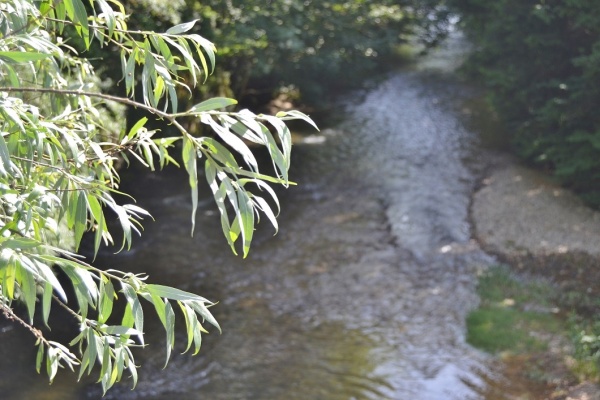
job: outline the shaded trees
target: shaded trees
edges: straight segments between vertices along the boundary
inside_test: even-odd
[[[291,87],[299,91],[307,102],[317,102],[335,90],[356,87],[377,68],[382,68],[394,53],[398,46],[416,37],[427,43],[435,43],[445,34],[448,14],[441,0],[415,0],[370,2],[362,0],[333,0],[321,2],[301,0],[271,1],[237,0],[214,0],[204,1],[186,0],[185,5],[180,7],[177,15],[186,15],[199,20],[193,31],[219,44],[219,69],[205,90],[220,94],[231,93],[246,100],[258,95],[267,100],[280,88]],[[143,26],[162,26],[169,20],[166,15],[162,21],[143,12],[146,5],[158,3],[150,0],[130,0],[129,4],[141,11],[132,13],[132,24]]]
[[[580,193],[591,204],[600,205],[600,115],[597,111],[600,103],[600,3],[586,0],[562,0],[558,1],[532,0],[503,0],[491,2],[483,0],[451,0],[450,2],[462,16],[462,25],[476,46],[469,62],[469,70],[477,75],[488,88],[491,102],[509,128],[516,151],[526,159],[549,168],[564,184]]]

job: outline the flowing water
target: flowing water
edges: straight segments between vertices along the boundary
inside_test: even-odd
[[[465,127],[460,107],[469,91],[438,69],[449,65],[448,57],[436,56],[411,69],[399,71],[340,102],[335,123],[321,132],[300,137],[294,151],[292,177],[299,185],[280,193],[283,209],[276,237],[266,223],[260,224],[250,256],[245,260],[232,256],[221,234],[215,207],[207,196],[201,203],[194,238],[190,237],[190,203],[185,174],[173,170],[137,178],[131,189],[142,206],[150,210],[158,222],[148,222],[143,237],[134,244],[134,250],[116,257],[104,255],[99,264],[148,273],[153,281],[177,286],[221,302],[212,309],[224,330],[206,335],[199,356],[176,355],[164,371],[163,330],[157,323],[148,327],[150,347],[138,355],[141,379],[135,391],[123,384],[108,392],[107,399],[334,399],[484,399],[491,371],[487,357],[465,343],[465,315],[478,304],[475,289],[477,272],[492,261],[471,239],[468,211],[483,153],[478,135]],[[13,394],[6,398],[59,399],[100,398],[98,388],[88,383],[73,385],[71,378],[62,377],[50,389],[27,374],[1,368],[0,392]],[[5,336],[17,347],[22,339],[13,327]]]

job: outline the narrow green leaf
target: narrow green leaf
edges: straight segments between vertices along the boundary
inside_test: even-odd
[[[139,135],[139,132],[144,126],[148,120],[148,118],[147,117],[143,117],[135,123],[131,129],[130,129],[128,134],[127,137],[128,140],[132,140],[135,136]]]
[[[66,302],[67,301],[67,297],[65,292],[51,267],[39,261],[35,260],[34,263],[37,269],[40,278],[51,285],[51,289],[54,289],[62,300]],[[52,292],[52,290],[49,291]]]
[[[192,34],[187,36],[193,40],[194,44],[199,55],[201,59],[204,69],[206,75],[212,74],[214,72],[215,64],[215,55],[216,49],[213,43],[204,38],[196,34]],[[208,71],[205,59],[202,53],[202,49],[208,55],[211,67],[211,71]]]
[[[86,350],[88,353],[88,357],[89,363],[87,369],[88,376],[90,374],[95,364],[97,357],[99,362],[103,361],[102,357],[104,352],[102,348],[100,349],[101,351],[99,353],[98,342],[99,340],[93,328],[87,328],[86,336],[87,342],[87,346]]]
[[[241,225],[241,229],[243,242],[243,257],[245,258],[248,254],[250,249],[250,245],[253,237],[254,225],[254,211],[251,200],[245,191],[239,190],[237,193],[238,197],[239,213]]]
[[[191,21],[173,26],[166,31],[166,34],[175,35],[181,34],[186,32],[193,28],[193,27],[198,20],[198,19]]]
[[[164,328],[165,327],[166,329],[166,309],[165,311],[166,304],[164,300],[159,296],[154,293],[151,293],[151,301],[160,320]]]
[[[268,184],[264,182],[264,177],[259,175],[254,179],[240,179],[239,182],[242,186],[246,185],[248,183],[252,183],[258,186],[261,191],[267,191],[271,197],[277,207],[277,213],[275,213],[276,217],[280,212],[280,204],[277,196],[274,190]]]
[[[4,267],[3,271],[4,273],[2,282],[3,294],[7,296],[7,298],[11,300],[14,299],[14,291],[16,279],[16,266],[14,262],[10,262]]]
[[[87,227],[87,204],[85,195],[83,193],[77,196],[77,200],[74,221],[74,240],[76,252],[78,250],[83,234]]]
[[[214,119],[209,116],[209,117],[201,119],[204,123],[208,122],[211,127],[219,136],[226,143],[230,146],[241,155],[246,163],[253,171],[257,171],[258,169],[257,161],[247,145],[236,135],[231,132],[227,129],[217,123]]]
[[[102,368],[100,374],[100,380],[103,391],[103,394],[106,394],[107,390],[111,387],[110,380],[112,372],[112,360],[110,352],[110,346],[108,342],[105,343],[103,358]],[[105,340],[109,340],[106,337]]]
[[[237,254],[234,244],[230,236],[231,226],[229,220],[229,216],[225,202],[226,192],[224,185],[219,185],[216,179],[217,172],[216,169],[216,165],[209,156],[205,163],[205,175],[212,192],[220,214],[221,225],[223,233],[234,254]]]
[[[143,346],[144,343],[144,337],[143,333],[144,321],[144,316],[142,307],[137,295],[134,289],[130,284],[122,283],[123,292],[130,307],[133,315],[134,321],[134,327],[138,332],[137,336]]]
[[[171,352],[174,346],[175,340],[175,315],[171,305],[169,302],[166,302],[165,308],[166,324],[166,356],[165,363],[164,367],[166,367],[170,358]]]
[[[47,373],[49,377],[50,382],[52,382],[58,370],[58,363],[59,361],[57,355],[57,350],[50,346],[47,351],[46,356],[46,367]]]
[[[206,150],[205,155],[208,151],[207,158],[210,157],[216,161],[221,164],[229,170],[237,172],[241,170],[240,166],[233,155],[226,147],[222,145],[216,140],[210,137],[203,137],[198,139],[198,141],[202,146],[202,148]]]
[[[39,375],[41,368],[44,352],[44,346],[43,342],[40,341],[37,345],[38,347],[36,358],[36,370]]]
[[[218,329],[221,334],[222,332],[221,328],[220,326],[216,320],[210,312],[204,303],[195,301],[190,303],[192,304],[191,305],[196,312],[200,315],[201,315],[203,319],[207,321]]]
[[[112,384],[113,384],[121,379],[125,362],[125,353],[124,349],[120,344],[118,341],[116,344],[117,345],[115,349],[116,355],[116,363],[115,367],[113,371],[113,378],[111,378],[111,380]],[[114,375],[115,369],[116,371],[116,375]]]
[[[110,280],[105,281],[103,277],[100,290],[100,297],[98,314],[98,322],[101,324],[105,323],[111,314],[112,312],[115,293],[113,285]]]
[[[10,152],[9,151],[6,143],[2,134],[0,132],[0,169],[2,172],[0,175],[4,176],[10,171],[12,171],[10,156]]]
[[[271,116],[265,115],[261,117],[266,119],[276,130],[278,134],[282,147],[282,151],[284,158],[285,162],[284,164],[285,168],[281,172],[285,180],[287,181],[288,171],[290,165],[292,141],[291,140],[291,134],[287,126],[281,119]]]
[[[192,344],[194,340],[194,332],[197,328],[198,321],[193,310],[183,302],[179,301],[178,304],[179,304],[185,319],[187,335],[187,345],[183,353],[185,353],[190,349]]]
[[[199,352],[201,348],[202,341],[201,330],[200,328],[202,328],[200,323],[198,323],[199,329],[195,329],[193,333],[194,349],[193,355],[197,355]]]
[[[278,176],[284,180],[284,183],[288,181],[288,173],[289,163],[286,157],[279,148],[276,141],[271,133],[268,128],[261,123],[258,123],[261,129],[261,134],[264,139],[270,156],[272,160],[273,164]]]
[[[221,97],[216,97],[204,101],[200,103],[195,105],[190,109],[189,109],[187,113],[200,113],[220,109],[228,106],[238,104],[237,100],[229,98]]]
[[[199,301],[204,302],[210,302],[204,298],[195,294],[188,292],[175,288],[167,286],[155,284],[147,284],[145,287],[149,293],[153,295],[172,300],[182,301],[191,300]]]
[[[83,3],[81,0],[71,0],[73,5],[74,11],[74,21],[80,24],[82,31],[81,35],[84,40],[86,44],[86,48],[89,48],[90,43],[89,32],[89,27],[87,19],[88,17],[87,12]]]
[[[100,7],[104,16],[108,30],[108,35],[110,38],[113,34],[116,24],[116,20],[114,12],[111,6],[104,0],[94,0]]]
[[[77,380],[80,381],[87,368],[89,368],[90,364],[94,365],[92,361],[92,364],[90,361],[88,348],[86,348],[81,358],[81,361]],[[95,360],[91,360],[94,361],[95,363]]]
[[[287,111],[279,111],[275,116],[284,120],[300,119],[308,123],[312,126],[319,132],[319,128],[311,118],[305,114],[299,111],[295,110],[291,110]]]
[[[183,139],[182,159],[189,176],[189,183],[191,191],[192,201],[192,213],[191,217],[192,225],[191,234],[193,235],[195,224],[195,219],[198,202],[198,190],[197,161],[197,154],[195,146],[192,140],[186,136]]]
[[[4,241],[2,244],[4,248],[16,249],[21,250],[26,250],[33,249],[38,247],[42,244],[37,241],[30,238],[22,237],[13,237]]]
[[[133,315],[131,305],[127,304],[124,311],[121,323],[121,325],[125,326],[132,327],[134,326],[135,322]]]
[[[37,295],[36,288],[35,280],[32,272],[24,268],[19,262],[24,260],[22,258],[17,260],[17,265],[16,274],[19,281],[21,285],[21,290],[24,301],[26,305],[28,315],[30,323],[33,323],[33,321],[35,310],[35,304]]]
[[[101,327],[102,331],[103,331],[111,335],[136,335],[138,336],[142,334],[139,330],[132,328],[124,326],[116,325],[110,325],[112,326],[107,326]]]
[[[0,59],[8,59],[15,62],[19,63],[23,63],[42,60],[47,58],[51,56],[51,54],[49,54],[25,51],[0,51]]]
[[[49,316],[51,307],[53,287],[49,282],[45,282],[44,289],[42,297],[42,312],[43,322],[45,326],[49,328],[48,321]]]
[[[99,201],[94,195],[90,194],[87,199],[91,215],[95,222],[95,226],[94,253],[94,259],[97,254],[99,250],[100,244],[106,230],[106,224],[103,211]]]
[[[136,58],[139,50],[136,48],[134,48],[131,53],[125,65],[125,70],[123,71],[123,75],[125,78],[126,93],[133,98],[134,90],[134,82],[136,62]]]
[[[127,364],[127,368],[129,369],[133,381],[133,385],[132,390],[136,387],[138,379],[137,370],[134,362],[132,360]]]
[[[124,207],[114,204],[111,205],[109,204],[113,210],[114,210],[118,217],[121,227],[123,231],[123,238],[122,245],[119,251],[120,251],[127,246],[127,250],[131,248],[132,240],[132,226],[129,215]]]
[[[263,198],[259,196],[252,196],[251,198],[252,200],[257,206],[267,217],[275,229],[275,233],[279,232],[278,231],[278,225],[276,217],[271,208],[264,198]]]
[[[21,84],[19,76],[12,66],[10,64],[6,63],[2,67],[6,69],[8,76],[8,78],[10,83],[13,87],[17,88],[21,87]]]

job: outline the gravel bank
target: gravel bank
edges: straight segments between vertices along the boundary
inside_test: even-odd
[[[486,250],[510,259],[523,256],[545,256],[575,252],[586,253],[594,257],[600,257],[600,213],[589,209],[576,197],[568,191],[558,186],[540,173],[520,166],[508,158],[501,158],[491,169],[483,180],[481,188],[474,195],[471,213],[476,237]]]

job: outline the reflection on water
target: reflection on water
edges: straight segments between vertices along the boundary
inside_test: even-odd
[[[141,205],[148,208],[159,222],[150,223],[133,251],[118,258],[105,254],[98,263],[151,274],[152,279],[197,293],[220,302],[213,310],[225,333],[207,335],[199,357],[176,356],[164,371],[163,332],[158,324],[149,327],[148,349],[138,355],[141,379],[135,392],[124,384],[109,392],[108,399],[434,399],[483,398],[486,374],[491,374],[484,355],[465,344],[465,314],[478,303],[475,292],[476,272],[491,260],[471,240],[468,219],[469,195],[474,188],[479,149],[476,136],[463,127],[451,100],[463,97],[464,87],[423,69],[395,73],[372,89],[359,93],[343,104],[344,122],[297,143],[294,153],[292,179],[301,184],[282,193],[281,231],[275,238],[266,226],[259,227],[253,248],[247,261],[232,256],[220,234],[215,209],[208,197],[201,205],[194,237],[189,237],[189,197],[185,176],[176,170],[137,179],[133,190]],[[52,387],[62,395],[47,398],[100,398],[98,387],[57,385]]]

